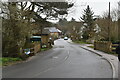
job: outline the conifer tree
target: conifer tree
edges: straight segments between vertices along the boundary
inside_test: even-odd
[[[92,37],[93,37],[94,33],[94,17],[93,19],[94,13],[89,6],[89,4],[86,9],[85,9],[81,18],[84,26],[85,27],[83,31],[83,39],[88,39]]]

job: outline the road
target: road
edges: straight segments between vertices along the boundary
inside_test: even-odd
[[[55,41],[55,46],[51,49],[47,51],[38,53],[36,56],[32,57],[29,61],[22,63],[16,64],[16,65],[3,68],[3,78],[112,78],[112,70],[110,64],[100,56],[99,56],[96,54],[86,50],[82,49],[78,44],[70,43],[66,40],[60,39]]]

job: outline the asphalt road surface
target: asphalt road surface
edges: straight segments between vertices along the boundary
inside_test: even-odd
[[[54,48],[47,51],[38,53],[38,54],[28,61],[23,63],[21,63],[11,66],[3,68],[3,78],[112,78],[112,70],[110,64],[105,60],[101,57],[96,54],[89,51],[82,49],[79,45],[72,43],[70,43],[66,40],[60,39],[55,41],[55,45]]]

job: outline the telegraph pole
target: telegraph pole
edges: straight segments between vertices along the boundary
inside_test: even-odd
[[[109,20],[108,23],[108,37],[109,41],[111,41],[110,30],[110,20],[111,22],[110,15],[110,1],[109,4],[109,9],[108,20]]]
[[[118,3],[118,39],[120,43],[120,0]]]

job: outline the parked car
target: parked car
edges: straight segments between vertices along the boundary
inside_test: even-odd
[[[64,37],[64,40],[68,40],[68,37]]]

